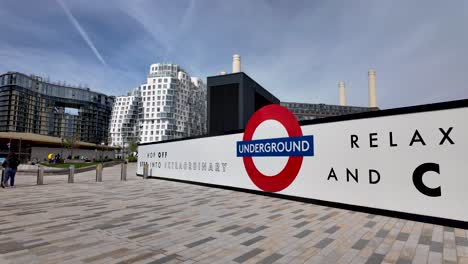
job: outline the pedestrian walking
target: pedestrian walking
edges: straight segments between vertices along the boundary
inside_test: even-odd
[[[8,186],[8,180],[10,180],[10,186],[14,188],[15,174],[16,176],[17,167],[19,166],[20,162],[19,160],[14,153],[9,153],[6,159],[2,164],[2,167],[6,168],[5,169],[5,176],[4,181],[0,184],[2,188],[5,188],[5,186]]]

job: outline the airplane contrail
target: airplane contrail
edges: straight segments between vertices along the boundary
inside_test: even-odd
[[[80,34],[81,36],[85,41],[91,49],[100,62],[104,65],[107,66],[107,64],[88,36],[84,29],[83,29],[79,23],[72,14],[68,8],[62,0],[56,0],[61,7],[62,7],[66,14],[68,18],[73,25]]]

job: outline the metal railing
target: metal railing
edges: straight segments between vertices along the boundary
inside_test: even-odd
[[[38,165],[37,174],[37,185],[43,185],[44,183],[44,166],[42,165]],[[104,164],[101,163],[96,165],[95,172],[96,170],[96,176],[95,181],[98,182],[102,182],[102,180]],[[121,164],[121,171],[120,180],[122,181],[126,181],[127,179],[127,167],[128,161],[126,160],[125,162]],[[71,165],[69,166],[68,177],[68,183],[74,183],[75,173],[75,165]],[[4,178],[4,174],[5,170],[1,167],[1,182],[3,182]],[[148,164],[145,164],[144,170],[146,171],[146,175],[145,180],[148,176]]]

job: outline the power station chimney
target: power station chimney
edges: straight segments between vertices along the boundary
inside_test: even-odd
[[[236,54],[234,55],[233,56],[232,69],[232,73],[236,73],[241,72],[241,68],[240,55]]]
[[[371,68],[368,72],[368,87],[369,103],[369,107],[377,107],[376,85],[376,71],[372,69]]]
[[[339,105],[342,106],[346,106],[346,96],[345,85],[344,81],[339,81],[338,85],[339,89]]]

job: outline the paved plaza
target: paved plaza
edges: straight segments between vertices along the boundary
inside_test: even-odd
[[[0,263],[83,263],[92,264],[115,263],[455,263],[468,263],[468,230],[447,227],[321,206],[233,191],[154,179],[144,180],[135,176],[135,164],[129,164],[128,181],[120,182],[120,166],[104,168],[103,183],[95,183],[94,171],[77,174],[74,184],[68,184],[65,176],[46,176],[42,186],[35,185],[35,176],[17,175],[17,188],[0,190]]]

